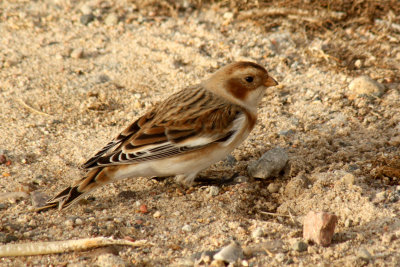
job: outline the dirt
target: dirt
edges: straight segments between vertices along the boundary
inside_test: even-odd
[[[155,1],[18,1],[4,0],[0,4],[0,236],[2,243],[67,240],[98,236],[149,240],[153,246],[138,248],[119,246],[109,249],[93,249],[88,251],[39,256],[0,258],[1,266],[31,266],[35,265],[72,266],[104,265],[99,254],[114,253],[126,266],[177,266],[197,252],[218,250],[234,239],[243,248],[260,252],[247,254],[236,266],[280,266],[284,264],[299,266],[400,266],[400,149],[400,14],[393,0],[363,7],[369,1],[356,1],[360,5],[328,7],[309,1],[302,9],[298,7],[299,1],[278,1],[280,5],[237,2],[230,4],[225,1],[215,3]],[[34,212],[33,194],[39,190],[50,197],[84,174],[78,167],[134,119],[155,103],[176,91],[200,81],[220,67],[237,60],[250,60],[265,66],[280,85],[269,89],[260,106],[257,125],[247,140],[231,154],[235,158],[217,163],[200,174],[210,182],[200,182],[190,189],[180,187],[171,179],[134,178],[116,182],[93,193],[89,198],[64,211]],[[310,244],[302,253],[291,248],[293,244],[302,239],[302,219],[311,210],[332,212],[339,218],[332,244],[328,248]],[[284,148],[289,156],[289,165],[279,176],[265,180],[251,179],[246,171],[249,163],[260,158],[265,152],[276,147]],[[386,87],[383,95],[357,95],[349,89],[350,82],[360,75],[367,75]],[[245,176],[241,183],[219,184],[212,183],[235,175]],[[263,230],[261,236],[251,235],[258,227]],[[83,14],[92,14],[88,24]]]

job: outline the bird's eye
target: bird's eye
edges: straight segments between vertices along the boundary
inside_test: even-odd
[[[249,76],[245,78],[246,82],[250,83],[253,82],[254,78],[251,76]]]

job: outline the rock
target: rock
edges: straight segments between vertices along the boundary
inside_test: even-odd
[[[5,164],[7,161],[6,156],[4,154],[0,154],[0,164]]]
[[[40,207],[44,206],[46,202],[49,198],[50,197],[46,194],[40,191],[35,191],[31,193],[31,197],[32,205],[35,207]]]
[[[223,14],[223,18],[227,20],[232,20],[234,16],[235,15],[231,12],[227,12]]]
[[[127,265],[123,259],[118,256],[108,253],[107,254],[103,254],[98,256],[97,260],[97,264],[100,266],[107,267],[123,267],[127,266]]]
[[[83,25],[87,25],[95,19],[95,16],[91,13],[89,14],[85,14],[80,17],[80,21]]]
[[[193,231],[192,230],[192,227],[189,225],[187,224],[182,227],[182,231],[189,232]]]
[[[234,183],[244,183],[249,181],[249,178],[245,176],[239,176],[234,178]]]
[[[288,161],[288,155],[284,149],[278,147],[273,149],[272,149],[267,152],[257,161],[253,163],[248,166],[248,171],[250,175],[254,178],[259,178],[264,179],[268,178],[272,176],[278,176],[283,169],[286,165]]]
[[[252,231],[251,235],[253,238],[257,238],[262,237],[264,236],[264,232],[262,228],[261,227],[257,227],[256,229]]]
[[[357,59],[354,64],[356,68],[359,68],[357,69],[361,68],[363,64],[361,60],[359,59]]]
[[[243,257],[243,251],[240,245],[238,244],[234,241],[232,241],[229,245],[223,248],[216,254],[212,257],[216,260],[222,261],[228,263],[235,263],[238,259],[242,259]]]
[[[267,190],[271,193],[277,193],[279,190],[280,186],[276,183],[270,183],[267,188]]]
[[[368,76],[360,76],[353,80],[349,85],[350,94],[357,95],[355,96],[366,95],[370,95],[378,97],[380,97],[384,94],[385,90],[385,86],[372,79]]]
[[[92,7],[88,4],[87,3],[83,5],[80,9],[81,12],[86,15],[87,14],[91,14],[93,11]]]
[[[144,214],[149,212],[148,209],[147,205],[145,204],[143,204],[139,206],[139,210],[141,214],[142,212]]]
[[[78,225],[82,225],[83,224],[83,220],[79,218],[78,217],[75,221],[75,224]]]
[[[376,194],[374,199],[373,202],[376,203],[384,202],[386,199],[387,195],[386,191],[382,191]]]
[[[357,257],[367,262],[369,262],[372,258],[372,256],[368,250],[364,248],[361,248],[357,253]]]
[[[235,157],[231,155],[228,155],[225,160],[224,159],[226,165],[230,166],[234,166],[235,165],[237,161]]]
[[[292,249],[296,251],[301,252],[307,251],[308,247],[308,245],[304,242],[302,241],[298,241],[296,242],[292,245]]]
[[[119,19],[117,15],[115,13],[111,13],[105,18],[104,23],[108,26],[113,26],[117,24]]]
[[[161,212],[160,211],[156,211],[153,215],[154,218],[158,218],[161,217]]]
[[[96,77],[96,81],[95,82],[99,84],[108,82],[109,80],[110,82],[110,77],[104,74],[102,74]]]
[[[219,194],[220,190],[217,186],[210,186],[208,192],[209,196],[217,196]]]
[[[330,246],[334,232],[336,225],[338,219],[336,215],[330,213],[324,212],[318,212],[310,211],[306,216],[304,220],[303,231],[303,238],[306,240],[311,241],[323,246]]]
[[[74,58],[78,59],[83,57],[83,48],[77,48],[73,50],[70,55],[71,58]]]

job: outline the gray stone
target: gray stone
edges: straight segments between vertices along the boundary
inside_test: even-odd
[[[273,149],[272,149],[265,153],[257,162],[251,163],[248,167],[248,171],[250,175],[254,178],[258,178],[265,179],[270,178],[268,177],[278,176],[280,172],[284,169],[288,161],[288,155],[284,149],[278,147]]]
[[[222,261],[228,263],[235,263],[238,259],[242,259],[243,257],[243,251],[240,245],[233,241],[229,244],[229,245],[223,248],[216,254],[212,257],[216,260]]]
[[[91,14],[85,14],[80,17],[80,21],[83,25],[87,25],[95,19],[95,16],[94,15],[90,13]]]
[[[296,251],[301,252],[307,251],[308,247],[308,245],[304,242],[302,241],[298,241],[296,242],[292,245],[292,249]]]
[[[224,161],[225,161],[226,165],[230,166],[234,166],[235,165],[237,161],[235,157],[231,155],[228,155]]]
[[[35,191],[31,193],[31,197],[32,205],[35,207],[40,207],[44,206],[46,202],[49,198],[50,197],[46,194],[40,191]]]
[[[208,192],[209,196],[216,196],[218,195],[220,191],[219,187],[215,186],[210,186]]]

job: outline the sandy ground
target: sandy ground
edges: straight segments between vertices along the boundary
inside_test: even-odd
[[[399,147],[400,143],[400,30],[387,21],[399,21],[399,14],[391,13],[372,24],[355,26],[344,31],[311,36],[300,28],[295,30],[303,13],[269,17],[268,27],[262,27],[257,12],[231,13],[228,8],[217,6],[163,16],[151,12],[144,14],[131,2],[81,1],[6,1],[0,2],[0,154],[7,158],[0,169],[0,242],[7,243],[66,240],[98,236],[149,240],[154,246],[139,248],[119,247],[41,256],[0,258],[1,266],[31,266],[35,265],[72,266],[106,265],[99,255],[112,253],[127,266],[155,266],[176,265],[195,253],[220,249],[234,238],[244,248],[252,248],[260,251],[246,256],[238,265],[259,266],[279,266],[286,264],[297,266],[400,266],[400,260],[400,173]],[[248,178],[247,165],[272,148],[283,147],[289,155],[289,166],[280,176],[266,180],[245,179],[242,183],[226,185],[199,184],[187,190],[176,185],[172,178],[155,180],[147,178],[129,179],[109,185],[66,211],[53,210],[38,214],[33,211],[32,192],[39,190],[50,196],[62,189],[83,174],[78,167],[129,123],[154,103],[184,87],[198,82],[223,65],[236,60],[251,60],[265,66],[280,85],[268,91],[259,109],[258,124],[245,143],[231,154],[236,160],[223,161],[202,172],[200,176],[214,179],[227,178],[236,173]],[[310,210],[333,212],[340,217],[332,245],[325,248],[310,244],[305,252],[298,252],[291,247],[297,241],[302,240],[302,218]],[[349,83],[360,75],[367,75],[386,86],[382,95],[359,95],[349,90]],[[86,25],[82,23],[82,13],[92,13],[94,20]],[[9,192],[19,192],[20,198],[4,197]],[[265,234],[257,236],[251,234],[259,227]],[[139,206],[147,205],[148,213],[141,213]],[[277,190],[269,190],[271,182]]]

